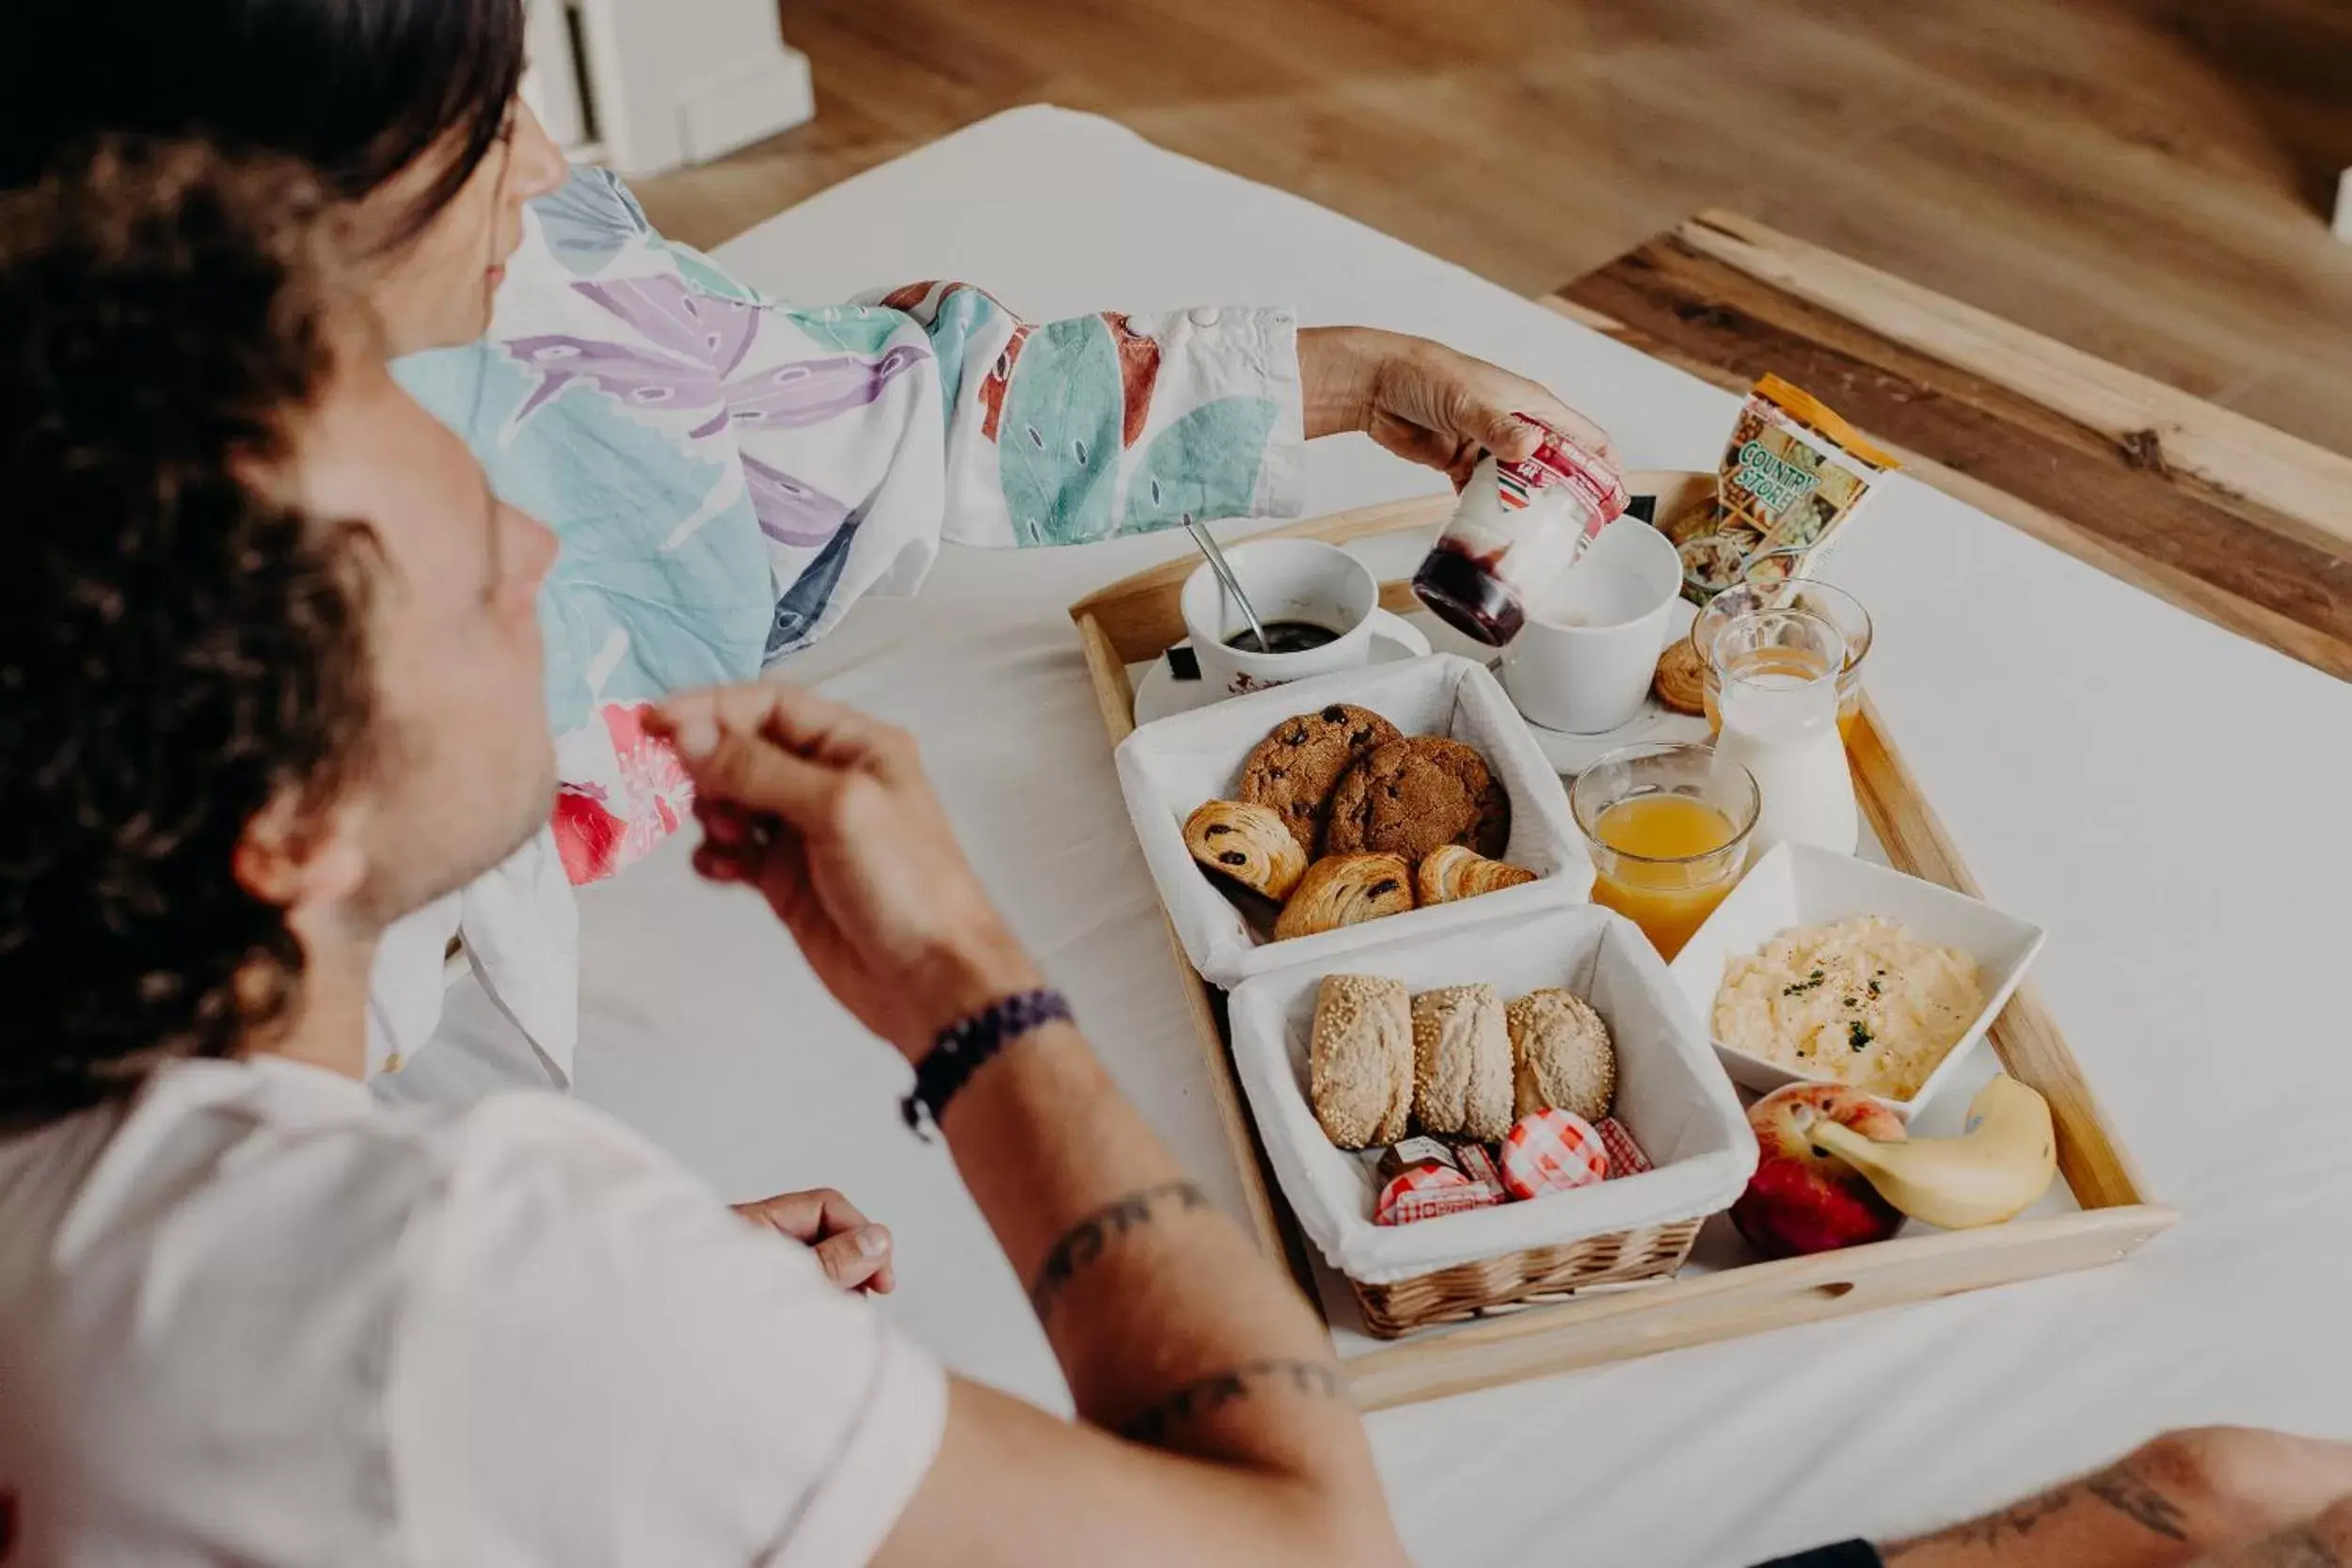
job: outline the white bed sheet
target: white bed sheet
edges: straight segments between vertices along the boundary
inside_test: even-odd
[[[1842,553],[1836,571],[1879,614],[1872,692],[1991,896],[2053,932],[2036,979],[2159,1197],[2184,1210],[2181,1227],[2125,1266],[1750,1338],[1377,1416],[1371,1423],[1397,1515],[1419,1561],[1738,1564],[1837,1535],[1905,1532],[1979,1509],[2171,1425],[2227,1418],[2352,1435],[2352,1358],[2342,1325],[2352,1269],[2332,1243],[2351,1204],[2352,1029],[2344,997],[2352,876],[2352,688],[2196,622],[1926,488],[1896,481]],[[1734,400],[1426,255],[1305,202],[1159,150],[1106,121],[1040,107],[996,118],[820,196],[724,247],[722,259],[762,286],[812,300],[919,277],[971,278],[1027,313],[1295,301],[1308,323],[1359,321],[1431,334],[1543,379],[1608,425],[1632,466],[1711,467]],[[940,1151],[914,1143],[897,1120],[903,1069],[836,1010],[749,897],[695,884],[680,843],[582,898],[583,1002],[577,1092],[645,1131],[736,1196],[829,1182],[895,1227],[903,1285],[889,1309],[962,1370],[1053,1405],[1068,1402],[1021,1292]],[[1180,536],[1052,553],[949,552],[917,600],[866,603],[790,673],[914,729],[980,868],[1080,1011],[1113,1072],[1229,1207],[1238,1192],[1183,1010],[1169,950],[1064,608],[1088,589],[1187,548]],[[1312,450],[1308,501],[1318,512],[1435,489],[1432,480],[1352,437]],[[480,996],[457,995],[453,1033],[488,1030]]]

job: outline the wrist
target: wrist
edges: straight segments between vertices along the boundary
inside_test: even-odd
[[[1037,965],[1009,934],[999,934],[985,942],[943,954],[922,967],[908,990],[916,1003],[909,1008],[903,1037],[893,1041],[911,1065],[919,1065],[946,1030],[1009,996],[1042,988],[1044,979]]]
[[[1369,341],[1379,335],[1361,327],[1300,328],[1297,337],[1304,433],[1309,440],[1334,434],[1363,431],[1369,427],[1376,356]]]
[[[1002,997],[963,1018],[939,1035],[932,1049],[914,1065],[914,1085],[900,1102],[902,1115],[910,1131],[929,1140],[940,1131],[950,1104],[1002,1053],[1058,1024],[1067,1026],[1074,1022],[1069,1002],[1058,991],[1038,987]]]

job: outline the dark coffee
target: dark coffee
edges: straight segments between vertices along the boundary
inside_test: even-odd
[[[1317,624],[1300,620],[1279,620],[1266,623],[1264,628],[1267,646],[1262,646],[1255,631],[1246,629],[1227,640],[1227,646],[1236,651],[1247,653],[1295,654],[1325,646],[1338,640],[1343,634]]]

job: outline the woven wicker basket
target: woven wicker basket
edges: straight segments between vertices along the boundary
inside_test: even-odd
[[[1705,1220],[1693,1219],[1667,1225],[1602,1235],[1571,1244],[1529,1249],[1385,1284],[1349,1282],[1360,1307],[1368,1332],[1377,1338],[1393,1338],[1422,1328],[1557,1302],[1583,1288],[1671,1276],[1687,1259]]]
[[[1563,1298],[1584,1289],[1670,1277],[1685,1263],[1707,1217],[1732,1206],[1754,1171],[1755,1138],[1706,1039],[1648,942],[1622,919],[1584,904],[1562,902],[1549,909],[1481,914],[1473,904],[1454,908],[1450,922],[1406,934],[1359,933],[1356,946],[1251,976],[1227,997],[1236,1076],[1278,1182],[1294,1204],[1307,1243],[1351,1285],[1369,1333],[1382,1338]],[[1327,977],[1337,972],[1386,976],[1412,993],[1476,979],[1509,996],[1570,983],[1605,1012],[1620,1060],[1616,1115],[1627,1137],[1654,1139],[1646,1149],[1620,1151],[1619,1180],[1524,1203],[1504,1203],[1397,1229],[1377,1224],[1369,1153],[1334,1148],[1308,1096],[1311,1022]]]

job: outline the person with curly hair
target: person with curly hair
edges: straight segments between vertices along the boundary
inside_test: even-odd
[[[1071,1280],[1054,1315],[1098,1424],[1084,1428],[959,1383],[845,1285],[887,1284],[887,1237],[832,1193],[741,1214],[603,1115],[545,1091],[492,1097],[470,1109],[381,1107],[361,1083],[371,958],[389,924],[495,863],[544,822],[555,786],[534,606],[555,541],[491,490],[463,444],[393,382],[330,200],[297,166],[225,163],[194,146],[111,145],[90,166],[0,203],[0,1560],[74,1563],[1099,1561],[1131,1537],[1160,1561],[1399,1560],[1358,1421],[1339,1399],[1316,1323],[1231,1223],[1212,1213],[1108,1085],[966,870],[927,790],[899,773],[867,868],[914,903],[859,929],[869,958],[900,953],[886,1028],[910,1051],[964,1017],[1051,1039],[1056,1094],[1007,1073],[949,1112],[951,1136],[997,1149],[999,1226],[1033,1268],[1116,1194],[1101,1184],[1126,1163],[1175,1254]],[[1148,1369],[1112,1365],[1113,1328],[1165,1320],[1171,1353]],[[1260,1365],[1243,1407],[1213,1416],[1184,1389]],[[1082,1147],[1104,1132],[1133,1147],[1097,1178]],[[1065,1128],[1066,1091],[1097,1113]]]
[[[951,1376],[848,1285],[887,1285],[887,1236],[831,1193],[733,1213],[682,1168],[596,1111],[546,1092],[496,1095],[469,1108],[381,1106],[362,1085],[371,956],[390,922],[492,865],[539,826],[555,785],[533,605],[555,549],[548,530],[496,498],[465,446],[390,379],[334,203],[298,166],[225,162],[197,147],[121,144],[0,208],[0,1563],[803,1565],[1400,1564],[1403,1559],[1326,1332],[1289,1283],[1180,1169],[1112,1082],[970,869],[907,736],[785,685],[754,683],[678,696],[655,719],[697,782],[703,875],[756,889],[839,1003],[902,1056],[1066,1372],[1075,1422]],[[2159,1440],[2115,1466],[1999,1514],[1913,1544],[1843,1546],[1820,1561],[2033,1565],[2331,1564],[2352,1541],[2347,1450],[2275,1434],[2209,1430]]]
[[[570,168],[519,96],[525,32],[519,0],[12,0],[0,54],[0,187],[22,185],[105,133],[183,136],[308,162],[352,232],[354,278],[376,309],[404,386],[469,441],[501,496],[532,508],[565,543],[543,590],[547,720],[557,736],[561,790],[544,834],[473,893],[436,901],[387,942],[377,976],[373,1059],[400,1069],[436,1037],[449,939],[465,926],[480,977],[529,1043],[499,1056],[501,1081],[566,1082],[578,1030],[574,884],[613,875],[660,844],[686,812],[683,778],[643,732],[642,709],[682,687],[749,678],[827,633],[867,594],[914,594],[947,545],[1021,547],[1079,544],[1200,521],[1295,513],[1303,505],[1306,440],[1356,432],[1458,483],[1486,448],[1524,457],[1539,440],[1530,414],[1605,447],[1606,437],[1542,386],[1426,340],[1359,326],[1303,325],[1283,307],[1103,313],[1027,323],[987,290],[950,280],[883,279],[852,301],[787,302],[747,286],[710,259],[659,235],[628,188],[606,170]],[[391,1098],[447,1098],[474,1091],[476,1075],[429,1063],[382,1088]]]

